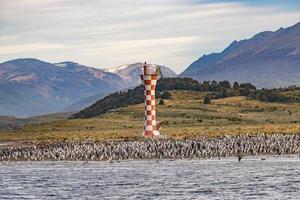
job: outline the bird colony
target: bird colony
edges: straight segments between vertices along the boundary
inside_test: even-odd
[[[21,160],[28,161],[32,161],[55,160],[55,161],[70,160],[78,161],[80,160],[91,161],[114,160],[137,159],[201,159],[206,158],[219,157],[255,155],[271,155],[294,154],[300,154],[300,135],[287,135],[276,134],[272,135],[265,135],[249,136],[245,135],[237,136],[229,136],[218,138],[190,139],[181,140],[159,139],[153,139],[149,138],[144,140],[131,141],[95,142],[62,142],[44,143],[16,146],[0,146],[0,161],[17,161]]]

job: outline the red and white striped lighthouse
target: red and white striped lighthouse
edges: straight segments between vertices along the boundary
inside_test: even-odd
[[[156,118],[156,111],[155,92],[156,84],[158,79],[160,75],[160,68],[154,65],[148,65],[147,66],[146,61],[141,70],[141,78],[143,82],[144,86],[144,92],[145,102],[144,100],[145,108],[145,119],[143,135],[146,136],[156,136],[160,135],[158,125]]]

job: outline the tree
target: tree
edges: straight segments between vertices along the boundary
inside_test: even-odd
[[[218,82],[214,80],[213,80],[210,85],[210,86],[209,90],[213,91],[217,91],[219,87]]]
[[[201,91],[209,91],[210,85],[210,81],[204,81],[201,86]]]
[[[234,90],[239,90],[239,86],[240,87],[238,83],[239,82],[234,82],[233,87]]]
[[[157,91],[176,90],[192,90],[199,91],[200,89],[200,83],[197,81],[190,78],[165,78],[163,79],[159,79],[158,81],[157,88],[156,86]]]
[[[241,85],[240,83],[240,88],[246,88],[256,90],[256,88],[253,84],[249,83],[242,83]]]
[[[218,92],[217,97],[218,98],[224,98],[228,97],[228,94],[226,89],[224,88],[223,88]]]
[[[267,97],[266,93],[264,89],[262,89],[258,95],[258,99],[261,101],[268,102],[269,101]]]
[[[171,99],[172,96],[170,92],[169,91],[165,91],[161,96],[162,99]]]
[[[250,95],[250,89],[248,87],[244,88],[245,87],[240,87],[239,92],[241,96],[246,96]]]
[[[231,88],[230,82],[226,80],[224,81],[220,81],[219,83],[220,87],[228,89]]]
[[[210,104],[211,102],[211,98],[209,96],[205,96],[204,100],[203,101],[204,104]]]

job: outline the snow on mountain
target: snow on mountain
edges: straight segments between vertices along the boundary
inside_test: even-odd
[[[130,86],[134,86],[140,84],[141,84],[140,75],[139,77],[139,72],[138,68],[143,66],[143,63],[141,62],[137,62],[139,63],[128,64],[110,68],[105,69],[105,71],[117,74],[125,80],[129,85]],[[158,65],[161,69],[163,77],[176,77],[177,75],[176,73],[169,68],[164,66]],[[155,64],[148,64],[151,65],[157,65]]]

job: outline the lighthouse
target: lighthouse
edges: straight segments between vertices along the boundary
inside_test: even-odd
[[[156,136],[160,135],[158,125],[156,118],[156,109],[155,92],[156,84],[158,79],[160,75],[160,69],[158,66],[146,64],[146,61],[143,66],[140,70],[140,75],[144,85],[144,95],[145,101],[144,99],[145,111],[145,118],[143,134],[145,136]]]

